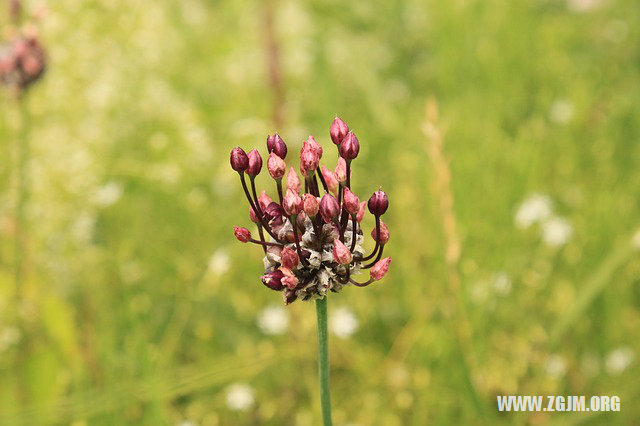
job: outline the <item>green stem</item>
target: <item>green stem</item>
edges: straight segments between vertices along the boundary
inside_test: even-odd
[[[322,299],[316,299],[316,306],[318,329],[318,357],[321,403],[323,422],[324,426],[332,426],[330,395],[329,372],[329,354],[328,341],[327,318],[327,296]]]
[[[19,104],[20,122],[18,131],[17,146],[17,189],[16,214],[15,259],[15,283],[16,299],[19,300],[23,291],[25,270],[26,246],[26,207],[28,202],[29,190],[29,174],[28,170],[29,164],[30,150],[28,134],[28,109],[25,97],[23,96],[16,100]]]

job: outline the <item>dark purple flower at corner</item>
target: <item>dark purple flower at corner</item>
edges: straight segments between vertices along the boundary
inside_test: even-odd
[[[269,153],[275,153],[279,157],[284,160],[286,157],[288,151],[287,147],[285,143],[280,136],[279,136],[277,132],[274,136],[268,136],[267,141],[267,147]]]
[[[370,212],[375,216],[380,216],[384,214],[387,210],[388,206],[388,198],[385,192],[381,190],[377,190],[379,191],[374,192],[370,198],[368,202],[368,207]]]
[[[262,168],[263,163],[262,158],[257,150],[253,149],[247,154],[248,160],[248,166],[246,170],[247,174],[253,177],[257,176],[260,172]]]
[[[343,139],[340,144],[339,153],[340,151],[340,156],[346,160],[351,160],[355,159],[358,155],[360,147],[358,139],[352,131],[349,131]]]
[[[231,166],[235,171],[240,173],[244,172],[248,168],[249,162],[248,156],[242,148],[236,147],[231,151],[230,156],[230,162]]]
[[[340,211],[340,207],[337,201],[333,196],[329,194],[325,194],[322,198],[320,202],[319,210],[322,217],[325,222],[329,223],[339,215]]]
[[[281,291],[284,287],[282,280],[283,276],[284,278],[284,273],[278,269],[261,276],[261,279],[264,285],[271,289],[278,291]]]
[[[336,117],[333,122],[330,128],[330,135],[332,140],[334,144],[339,145],[343,139],[349,131],[347,124],[343,120],[338,117]]]

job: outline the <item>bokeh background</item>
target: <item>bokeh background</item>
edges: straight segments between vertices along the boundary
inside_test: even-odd
[[[334,421],[339,425],[511,424],[638,424],[640,418],[639,354],[640,350],[640,208],[637,197],[640,184],[640,8],[635,0],[404,0],[375,0],[364,2],[277,0],[253,1],[209,0],[60,0],[25,3],[25,19],[33,18],[49,60],[48,72],[20,101],[3,89],[0,113],[0,424],[149,425],[320,424],[314,305],[298,302],[283,308],[280,295],[261,285],[261,249],[236,242],[231,226],[249,226],[247,206],[227,157],[232,147],[259,148],[264,156],[266,135],[278,130],[289,146],[292,161],[309,133],[325,146],[325,165],[334,166],[328,130],[336,113],[358,134],[362,149],[354,165],[354,188],[364,199],[381,184],[392,202],[386,218],[392,236],[386,251],[394,260],[388,277],[367,289],[349,288],[329,300]],[[622,400],[619,413],[497,413],[495,395],[618,395]],[[0,15],[5,39],[10,32],[4,1]],[[267,175],[257,181],[275,195]]]

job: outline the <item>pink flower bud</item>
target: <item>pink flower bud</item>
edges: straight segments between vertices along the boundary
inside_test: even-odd
[[[337,165],[335,169],[335,176],[336,178],[339,183],[344,183],[346,180],[346,162],[344,158],[340,157],[338,161]]]
[[[287,247],[283,247],[281,254],[281,263],[284,268],[293,269],[298,265],[299,261],[299,257],[294,249]]]
[[[359,223],[361,223],[365,214],[366,210],[366,206],[367,202],[365,201],[363,201],[359,203],[359,209],[356,217],[356,221]]]
[[[282,278],[284,277],[284,273],[280,270],[276,270],[266,274],[260,277],[264,285],[274,290],[279,291],[285,287],[282,283]]]
[[[305,145],[307,146],[317,155],[318,159],[321,159],[323,152],[321,145],[317,143],[314,137],[310,135],[303,145],[303,150]]]
[[[262,159],[259,153],[255,148],[247,154],[248,158],[248,166],[246,170],[246,173],[251,176],[256,176],[260,173],[263,163]]]
[[[298,176],[293,167],[290,167],[287,177],[287,189],[291,189],[297,193],[300,192],[301,188],[301,182]]]
[[[251,237],[251,233],[250,232],[247,228],[237,227],[234,226],[234,234],[237,239],[241,242],[245,243],[250,241]]]
[[[315,217],[319,210],[319,203],[318,198],[311,194],[305,193],[303,197],[303,208],[305,213],[310,217]]]
[[[275,154],[277,153],[272,152],[269,157],[267,165],[268,166],[268,170],[272,178],[278,180],[284,176],[286,168],[286,165],[281,157]]]
[[[359,152],[359,142],[357,138],[352,131],[349,131],[340,143],[340,147],[339,151],[341,157],[347,160],[351,160],[356,158]]]
[[[381,280],[384,277],[388,270],[391,262],[391,257],[386,257],[377,262],[370,270],[370,274],[371,278],[375,281]]]
[[[340,212],[340,207],[337,201],[333,196],[329,194],[325,194],[321,199],[320,204],[319,211],[324,221],[328,223],[330,222],[338,216]]]
[[[283,207],[286,213],[290,216],[299,214],[303,208],[303,203],[301,197],[295,192],[291,189],[288,189],[285,195],[283,202]]]
[[[301,152],[300,161],[300,167],[301,171],[304,176],[309,176],[313,175],[318,166],[319,162],[319,158],[317,152],[307,144],[303,148]]]
[[[374,227],[371,233],[373,240],[378,242],[383,245],[387,243],[389,239],[390,236],[388,228],[384,222],[380,221],[380,239],[378,239],[378,237],[376,227]]]
[[[332,172],[323,165],[321,165],[321,169],[322,175],[329,190],[331,192],[335,195],[337,195],[339,184],[334,173]]]
[[[267,206],[268,206],[274,201],[265,193],[267,192],[263,190],[258,198],[258,201],[260,205],[260,210],[261,208],[264,212],[266,210]]]
[[[370,212],[375,216],[379,216],[383,215],[386,211],[388,207],[388,198],[385,192],[381,190],[377,190],[379,191],[374,192],[368,201],[368,207]]]
[[[346,265],[350,264],[352,259],[352,255],[348,247],[338,239],[334,240],[333,254],[334,260],[338,263],[342,265]]]
[[[345,137],[349,130],[348,126],[343,120],[338,117],[336,117],[333,122],[330,128],[330,135],[332,140],[334,144],[339,145],[344,137]]]
[[[230,162],[233,169],[234,170],[240,173],[245,171],[248,166],[249,160],[247,155],[242,148],[236,147],[231,151],[230,156]]]
[[[350,189],[345,187],[343,196],[345,208],[349,214],[353,215],[358,213],[359,209],[359,199]]]
[[[256,213],[252,207],[249,207],[250,213],[250,218],[253,223],[259,224],[260,222],[258,217]]]
[[[296,287],[298,283],[298,279],[291,270],[290,268],[283,267],[279,269],[283,272],[283,277],[281,280],[282,284],[286,286],[288,289],[292,290]]]
[[[286,145],[280,136],[279,137],[278,133],[272,136],[268,136],[267,141],[267,147],[269,153],[274,153],[282,159],[285,160],[288,151]]]

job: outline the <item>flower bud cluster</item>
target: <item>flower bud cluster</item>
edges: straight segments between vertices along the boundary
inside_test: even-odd
[[[0,46],[0,82],[5,85],[21,92],[38,80],[44,72],[46,67],[46,56],[45,51],[38,39],[34,34],[27,36],[19,36],[5,44]]]
[[[383,249],[390,239],[388,227],[380,218],[388,210],[388,196],[381,190],[375,191],[368,201],[361,201],[351,188],[351,162],[359,155],[360,145],[357,137],[344,121],[336,117],[330,128],[330,138],[337,148],[338,160],[333,170],[322,164],[323,148],[312,135],[304,142],[300,154],[300,177],[293,167],[287,168],[285,161],[288,151],[287,145],[277,133],[266,140],[268,156],[266,163],[269,176],[274,181],[278,196],[276,202],[263,191],[257,196],[255,178],[262,172],[263,160],[256,148],[247,153],[240,147],[233,148],[230,155],[231,168],[238,173],[246,197],[249,203],[249,219],[258,226],[259,239],[254,239],[248,229],[234,226],[234,234],[240,242],[260,244],[264,251],[265,274],[260,278],[266,287],[283,293],[286,305],[298,299],[309,300],[326,297],[328,291],[339,292],[346,284],[362,287],[384,278],[392,258],[382,258]],[[361,224],[368,208],[376,221],[371,234],[376,247],[367,255],[363,246],[365,238]],[[370,268],[368,282],[358,282],[352,277]],[[249,176],[249,187],[245,175]]]

